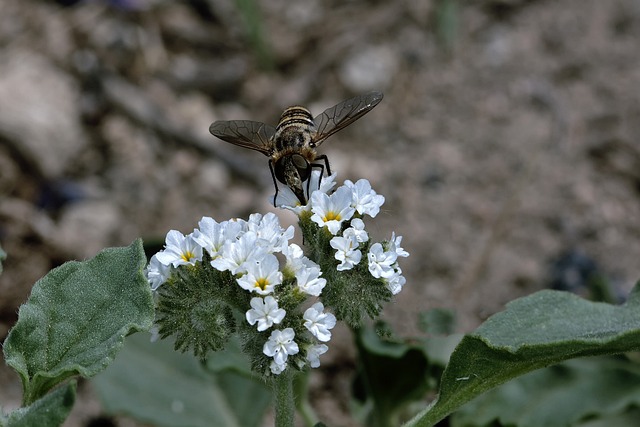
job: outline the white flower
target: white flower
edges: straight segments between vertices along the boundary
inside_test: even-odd
[[[279,219],[274,213],[270,212],[263,216],[257,213],[251,215],[247,223],[249,231],[255,232],[258,238],[257,243],[258,244],[264,247],[270,252],[279,252],[283,246],[294,236],[294,227],[290,226],[285,230],[280,226]]]
[[[239,238],[243,234],[248,231],[248,222],[241,218],[233,218],[224,222],[225,226],[225,234],[227,239],[230,240],[235,238]]]
[[[275,200],[275,206],[278,207],[287,209],[292,211],[299,215],[303,211],[308,209],[307,205],[302,205],[297,197],[291,189],[287,186],[283,186],[280,188],[278,188],[278,193]],[[270,197],[270,203],[273,199],[273,197]]]
[[[278,365],[284,365],[289,355],[296,355],[299,351],[299,347],[293,340],[295,336],[295,331],[291,328],[287,328],[283,330],[274,330],[271,334],[268,340],[263,347],[263,352],[266,356],[274,358],[274,362]]]
[[[283,270],[294,275],[301,269],[305,267],[310,260],[304,256],[303,251],[297,244],[292,244],[283,246],[282,253],[285,257],[285,266]]]
[[[310,219],[315,222],[321,227],[326,226],[332,235],[336,235],[340,229],[343,221],[351,219],[356,210],[351,205],[352,197],[350,189],[344,186],[339,188],[330,196],[319,191],[313,192],[311,198],[312,209],[313,214]]]
[[[170,230],[166,237],[166,246],[164,250],[156,254],[158,262],[166,266],[172,265],[175,267],[182,265],[195,265],[195,262],[202,260],[202,247],[194,240],[192,235],[185,236],[180,232],[176,230]]]
[[[359,218],[353,218],[350,223],[350,227],[344,230],[343,235],[344,238],[354,236],[358,243],[362,243],[367,242],[369,238],[368,234],[364,228],[365,226],[363,221]]]
[[[304,312],[303,317],[305,320],[304,325],[319,341],[326,342],[330,340],[331,336],[330,330],[336,325],[336,319],[334,315],[330,313],[323,313],[324,307],[320,301],[314,304]]]
[[[281,373],[286,369],[287,365],[287,363],[285,362],[281,364],[276,363],[275,360],[271,362],[270,367],[271,372],[275,375],[279,375]]]
[[[387,249],[396,253],[398,257],[408,257],[409,253],[403,249],[400,245],[402,240],[402,236],[395,236],[395,231],[394,233],[393,231],[391,240],[389,242],[389,249]]]
[[[370,273],[376,278],[390,278],[394,273],[394,265],[397,259],[397,255],[395,251],[385,251],[380,243],[376,243],[371,246],[368,254],[369,268]]]
[[[195,229],[193,233],[193,239],[204,249],[208,251],[212,258],[216,257],[218,252],[222,247],[222,246],[225,241],[223,231],[223,227],[211,217],[203,217],[198,224],[200,229]]]
[[[305,266],[304,266],[295,272],[298,287],[304,292],[313,296],[319,296],[326,285],[326,279],[319,277],[322,273],[319,267],[309,260],[308,262],[315,265]]]
[[[393,275],[389,279],[385,279],[388,288],[391,292],[394,295],[398,294],[402,289],[407,280],[401,275],[401,271],[398,267]]]
[[[352,205],[360,215],[366,214],[374,218],[378,214],[381,207],[385,200],[384,196],[378,194],[372,189],[368,180],[364,179],[360,179],[355,184],[349,180],[345,180],[345,186],[351,189],[353,202]]]
[[[309,362],[309,363],[312,368],[316,368],[320,366],[319,356],[327,352],[328,350],[328,346],[324,344],[320,344],[316,345],[311,345],[306,348],[306,358]]]
[[[327,193],[336,185],[335,180],[336,176],[337,176],[335,172],[329,176],[321,177],[320,171],[316,169],[312,172],[311,179],[310,188],[312,191],[319,191],[323,193]]]
[[[170,275],[171,268],[169,265],[165,265],[160,262],[157,257],[158,254],[154,254],[151,259],[149,263],[145,270],[145,274],[147,279],[150,284],[153,291],[157,290],[159,286],[163,284],[167,280]]]
[[[258,325],[257,330],[262,332],[275,324],[279,324],[283,319],[286,313],[284,309],[280,309],[274,297],[270,296],[266,296],[265,298],[255,297],[251,299],[250,304],[252,308],[246,312],[246,318],[249,324],[254,325],[257,321]]]
[[[286,264],[295,272],[299,267],[303,265],[304,254],[302,248],[298,245],[294,243],[283,246],[281,253],[285,256],[286,260]]]
[[[211,265],[219,271],[229,270],[233,274],[244,273],[246,270],[246,264],[266,256],[266,249],[256,244],[257,240],[257,235],[253,232],[245,232],[236,240],[227,241],[219,252],[219,257],[211,261]]]
[[[209,253],[213,260],[218,257],[225,242],[236,239],[239,235],[243,228],[242,223],[235,221],[226,221],[219,223],[210,217],[203,217],[198,224],[198,229],[194,230],[193,235],[193,239]]]
[[[266,295],[272,292],[275,286],[282,283],[282,274],[279,270],[279,264],[275,255],[271,254],[265,254],[261,259],[246,263],[246,274],[237,279],[237,283],[245,290],[256,292],[261,295]]]
[[[338,236],[334,237],[329,241],[332,248],[336,249],[335,259],[342,262],[337,267],[338,272],[351,269],[360,262],[362,255],[361,251],[358,249],[358,242],[354,234],[348,237],[342,237]]]
[[[298,288],[302,291],[310,295],[319,296],[326,285],[326,280],[320,277],[322,273],[319,266],[304,255],[302,250],[297,244],[291,244],[283,247],[282,253],[285,255],[286,261],[285,269],[287,273],[295,275]]]

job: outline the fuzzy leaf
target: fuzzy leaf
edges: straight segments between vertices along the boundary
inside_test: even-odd
[[[508,303],[506,310],[491,317],[473,333],[465,336],[452,354],[449,364],[443,374],[439,396],[431,405],[405,425],[412,426],[431,426],[473,398],[498,385],[531,371],[577,357],[624,353],[640,349],[640,286],[637,285],[627,302],[621,306],[586,301],[575,295],[564,292],[546,290]]]
[[[237,426],[248,427],[261,425],[262,417],[270,401],[270,393],[264,384],[237,372],[225,371],[213,373],[191,356],[174,351],[172,343],[168,340],[152,343],[147,334],[138,334],[127,339],[127,344],[116,361],[104,372],[94,378],[92,382],[107,412],[125,414],[142,421],[161,427],[171,427],[182,425],[194,427],[215,426]],[[240,369],[248,373],[248,365]]]
[[[21,408],[14,411],[9,415],[8,420],[7,427],[31,427],[35,426],[42,427],[56,427],[61,425],[67,417],[73,406],[76,395],[76,385],[73,381],[62,386],[38,400],[28,407]]]
[[[502,425],[516,425],[520,427],[553,427],[574,426],[581,421],[607,420],[625,413],[633,406],[640,406],[640,368],[638,364],[622,358],[602,357],[579,359],[530,373],[490,391],[469,403],[452,416],[451,426],[478,427],[497,424]]]
[[[5,342],[4,351],[6,362],[18,372],[22,379],[24,394],[23,401],[27,405],[37,400],[58,383],[74,375],[90,377],[105,368],[113,359],[123,344],[124,337],[132,331],[148,329],[152,325],[154,309],[150,288],[142,272],[146,262],[141,241],[137,240],[130,247],[105,249],[92,259],[84,262],[70,261],[53,270],[35,284],[28,300],[19,310],[19,320],[10,332]]]

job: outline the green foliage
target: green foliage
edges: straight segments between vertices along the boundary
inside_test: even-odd
[[[615,425],[612,420],[632,411],[633,406],[640,407],[640,365],[620,357],[599,357],[573,360],[559,365],[529,373],[488,392],[469,403],[451,418],[451,426],[480,427],[490,425],[516,425],[520,427],[554,427],[575,426],[586,420],[605,422],[607,426]]]
[[[208,352],[222,350],[236,328],[231,304],[248,306],[249,294],[237,291],[238,286],[229,271],[221,272],[211,267],[207,256],[198,266],[184,266],[176,270],[169,280],[158,289],[158,321],[160,337],[165,338],[173,335],[175,339],[175,349],[184,352],[191,350],[195,356],[204,360]],[[237,302],[237,298],[242,298],[242,302]]]
[[[245,314],[254,295],[239,288],[235,278],[229,271],[219,271],[211,266],[209,256],[205,254],[204,259],[193,265],[181,266],[173,270],[171,277],[158,290],[157,322],[162,339],[173,336],[175,349],[182,352],[190,351],[203,362],[216,352],[225,349],[234,335],[239,336],[242,344],[242,350],[249,358],[254,372],[268,374],[270,370],[269,365],[273,359],[265,355],[263,351],[265,335],[246,322]],[[278,295],[280,305],[289,315],[279,324],[280,328],[291,328],[295,330],[297,344],[302,348],[311,343],[308,332],[298,317],[291,315],[300,311],[299,306],[307,296],[299,292],[294,292],[295,280],[286,277],[273,293]],[[290,358],[292,367],[296,368],[304,364],[304,354],[300,352]]]
[[[91,380],[106,411],[110,413],[126,414],[141,421],[161,427],[174,427],[179,425],[195,427],[203,426],[235,426],[248,427],[261,425],[263,414],[270,402],[270,394],[266,385],[251,376],[247,357],[237,352],[238,344],[233,340],[227,350],[218,353],[205,365],[198,363],[193,357],[173,351],[173,344],[168,340],[151,343],[147,334],[137,334],[127,339],[126,345],[115,362],[106,370]]]
[[[610,417],[589,420],[576,424],[576,427],[624,427],[635,426],[640,418],[640,408],[632,408],[624,413],[608,416]]]
[[[621,306],[590,302],[568,293],[555,291],[542,291],[509,303],[506,310],[491,317],[473,333],[465,336],[452,354],[442,378],[439,396],[431,405],[405,425],[410,426],[431,426],[465,403],[496,386],[531,371],[577,357],[616,354],[640,349],[640,286],[637,285],[627,302]]]
[[[9,416],[6,425],[8,427],[56,427],[61,425],[67,417],[73,406],[76,395],[76,383],[72,381],[59,387],[50,393],[39,399],[29,406],[18,409],[12,412]]]
[[[94,258],[83,262],[68,262],[50,272],[35,284],[28,301],[20,307],[18,321],[9,334],[4,345],[5,361],[18,372],[22,381],[24,394],[23,401],[26,406],[33,403],[56,385],[74,375],[90,377],[105,368],[113,359],[123,344],[124,337],[132,331],[149,329],[153,318],[153,302],[149,286],[142,272],[146,259],[143,254],[141,241],[137,240],[130,247],[105,249]]]
[[[506,310],[491,317],[474,332],[463,337],[452,352],[457,336],[407,340],[396,339],[392,332],[362,328],[364,316],[375,317],[391,294],[382,281],[372,277],[363,261],[349,271],[337,272],[329,242],[332,236],[303,216],[301,220],[308,256],[321,266],[328,282],[323,294],[324,303],[356,329],[356,342],[359,353],[359,370],[355,386],[368,426],[397,426],[409,404],[439,387],[439,397],[405,426],[431,426],[487,391],[495,389],[470,403],[450,420],[453,425],[480,426],[498,423],[529,427],[562,425],[598,427],[631,425],[638,417],[640,402],[640,367],[622,358],[581,360],[530,373],[578,357],[617,354],[640,349],[640,284],[622,307],[587,301],[567,292],[545,291],[509,303]],[[159,291],[161,334],[175,334],[177,342],[151,343],[145,335],[129,338],[117,361],[94,382],[108,412],[128,414],[140,420],[160,426],[258,426],[272,397],[265,383],[254,379],[251,372],[267,373],[271,359],[263,354],[264,339],[243,318],[252,294],[239,291],[233,275],[212,268],[207,257],[199,264],[179,267]],[[19,373],[24,387],[24,407],[0,419],[0,426],[60,426],[75,400],[75,383],[59,384],[73,376],[91,377],[111,363],[130,332],[150,328],[154,313],[151,292],[142,271],[146,261],[139,240],[126,248],[106,249],[90,261],[65,263],[36,283],[4,345],[5,361]],[[295,280],[285,270],[283,281],[275,290],[288,315],[280,326],[294,328],[300,349],[312,344],[299,314],[303,295],[296,293]],[[287,369],[283,375],[272,377],[278,408],[296,405],[309,425],[317,422],[307,401],[294,394],[307,392],[304,384],[293,391],[291,379],[299,373]],[[429,333],[447,333],[452,329],[453,315],[445,310],[432,310],[421,317],[421,327]],[[293,409],[277,414],[277,423],[291,425]],[[298,370],[304,363],[303,352],[289,357],[290,366]],[[203,363],[170,349],[192,349]]]
[[[455,324],[455,315],[452,310],[443,308],[435,308],[419,314],[419,326],[422,331],[428,334],[437,335],[443,335],[450,334],[453,332]]]
[[[374,329],[366,327],[356,331],[356,343],[358,350],[358,359],[359,365],[354,387],[356,396],[361,402],[361,406],[369,408],[368,414],[363,416],[366,425],[375,426],[394,426],[399,424],[398,417],[401,411],[407,404],[424,396],[427,391],[433,390],[436,384],[429,379],[436,377],[434,373],[429,372],[433,368],[427,354],[419,344],[412,344],[399,340],[382,339]],[[436,367],[436,373],[441,375],[444,365]]]
[[[390,300],[392,296],[391,292],[381,279],[376,279],[368,272],[366,262],[361,262],[352,269],[347,271],[337,271],[334,264],[331,269],[325,269],[325,262],[336,262],[323,259],[319,264],[325,273],[323,277],[327,279],[327,285],[323,292],[323,300],[327,307],[331,308],[338,319],[343,321],[353,328],[358,328],[363,322],[365,315],[373,319],[379,315],[383,307],[383,303]],[[362,251],[366,254],[366,246]]]

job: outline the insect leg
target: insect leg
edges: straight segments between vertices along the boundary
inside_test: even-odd
[[[278,193],[278,187],[274,170],[274,168],[272,160],[270,159],[268,163],[273,182],[275,189],[275,193],[273,201],[274,207],[276,207],[276,200]]]
[[[316,163],[310,163],[310,167],[313,168],[319,168],[321,172],[320,175],[318,185],[318,190],[320,187],[320,185],[324,171],[325,168],[324,165]],[[310,174],[308,179],[307,180],[307,195],[309,199],[310,197],[310,192],[311,174]]]
[[[322,178],[324,174],[325,168],[326,166],[327,175],[331,175],[331,172],[329,164],[328,157],[325,155],[321,155],[317,157],[316,156],[316,160],[320,159],[324,161],[324,165],[320,163],[312,163],[309,165],[313,168],[320,168],[321,172],[318,183],[318,188],[319,190],[321,184]],[[310,197],[310,188],[309,190],[310,184],[311,179],[308,179],[307,184],[307,193]]]
[[[328,157],[324,154],[317,157],[316,156],[316,160],[321,159],[323,160],[326,167],[327,173],[327,175],[331,175],[331,171],[328,159]]]

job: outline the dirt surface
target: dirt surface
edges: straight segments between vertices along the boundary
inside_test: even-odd
[[[269,203],[273,190],[265,156],[218,141],[208,134],[209,123],[219,119],[250,119],[275,124],[286,105],[303,104],[317,114],[349,96],[381,89],[386,97],[371,113],[321,146],[341,180],[367,178],[386,199],[382,213],[367,226],[378,240],[398,232],[411,256],[401,264],[409,282],[384,313],[400,335],[417,334],[416,314],[432,307],[455,308],[459,331],[468,332],[510,300],[549,286],[552,263],[568,253],[610,278],[620,296],[626,295],[640,274],[640,0],[571,0],[399,1],[266,1],[241,13],[233,0],[151,1],[89,1],[67,6],[52,1],[0,0],[0,243],[8,255],[0,281],[0,335],[4,337],[35,280],[66,260],[90,258],[103,247],[126,245],[141,235],[146,241],[161,240],[170,228],[190,232],[204,214],[220,220],[275,210]],[[350,425],[346,393],[353,352],[347,331],[337,333],[323,366],[334,376],[315,374],[314,404],[327,425]],[[0,400],[5,407],[15,407],[21,398],[17,375],[0,370]],[[88,390],[80,399],[67,426],[81,425],[101,411]],[[295,223],[292,214],[278,210],[284,222]]]

